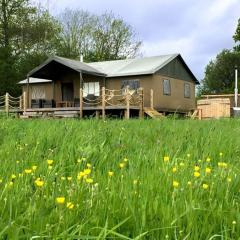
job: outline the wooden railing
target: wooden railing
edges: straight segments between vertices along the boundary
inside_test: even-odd
[[[4,94],[6,95],[0,96],[0,111],[9,114],[11,112],[19,112],[24,110],[24,106],[26,106],[26,101],[24,101],[24,97],[23,96],[15,97],[12,96],[8,93]]]

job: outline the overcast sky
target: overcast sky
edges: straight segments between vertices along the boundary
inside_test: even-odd
[[[107,11],[112,11],[116,16],[120,16],[134,28],[138,34],[138,38],[144,42],[141,51],[144,56],[150,56],[173,53],[181,53],[186,62],[198,79],[202,79],[204,75],[204,70],[207,63],[212,59],[224,48],[231,48],[234,44],[232,37],[235,31],[237,25],[237,21],[240,16],[240,0],[201,0],[199,1],[193,0],[103,0],[48,0],[50,5],[50,9],[54,14],[58,13],[65,8],[80,9],[87,10],[93,13],[101,14]]]

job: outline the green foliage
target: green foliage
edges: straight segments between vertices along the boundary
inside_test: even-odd
[[[235,66],[240,66],[240,52],[233,51],[229,50],[223,50],[222,52],[218,54],[215,60],[210,61],[210,62],[207,66],[205,72],[205,77],[203,81],[202,82],[201,94],[209,94],[228,93],[232,93],[234,92],[235,70]]]
[[[239,17],[237,28],[235,33],[233,37],[234,40],[236,44],[235,48],[234,46],[235,51],[236,51],[240,52],[240,19]]]
[[[22,121],[2,119],[0,123],[0,154],[1,158],[0,179],[1,202],[0,215],[0,239],[33,239],[37,236],[41,239],[116,239],[212,239],[217,235],[222,239],[237,239],[240,235],[239,195],[240,145],[240,135],[239,120],[233,119],[214,121],[171,120],[153,121],[141,121],[137,120],[123,121],[101,121],[55,120],[51,121],[39,120]],[[87,183],[85,178],[77,179],[79,172],[91,167],[91,172],[87,177],[93,179],[93,184]],[[65,203],[61,205],[56,204],[56,197],[65,197]],[[44,181],[43,187],[37,187],[34,181],[38,178]],[[32,166],[38,166],[32,175],[26,173],[24,169],[32,169]],[[200,168],[198,178],[194,177],[195,165]],[[66,207],[67,201],[75,205],[71,210]],[[53,160],[52,168],[48,168],[47,159]],[[179,184],[178,188],[173,188],[173,180]],[[114,172],[113,176],[109,177],[108,171]],[[208,184],[208,189],[203,189],[203,184]],[[210,168],[211,172],[206,173],[206,168]],[[169,161],[164,161],[164,157],[169,157]],[[120,168],[120,163],[124,163],[124,167]],[[12,178],[13,173],[17,178]]]
[[[84,56],[84,61],[88,62],[95,61],[99,61],[123,59],[136,56],[140,48],[141,42],[137,40],[133,28],[123,20],[115,17],[112,13],[106,13],[100,16],[89,13],[85,11],[66,9],[59,17],[62,26],[62,30],[59,36],[57,47],[58,55],[75,59],[79,59],[80,51]]]

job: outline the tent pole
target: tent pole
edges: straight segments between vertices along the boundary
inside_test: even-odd
[[[235,107],[239,106],[238,105],[238,69],[236,65],[235,67]]]

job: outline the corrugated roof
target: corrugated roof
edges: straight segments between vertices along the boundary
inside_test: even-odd
[[[30,84],[39,83],[48,83],[53,81],[51,80],[45,79],[35,78],[29,78],[29,82]],[[17,84],[27,84],[27,79],[21,81]]]
[[[151,57],[139,58],[135,59],[117,60],[113,61],[97,62],[88,63],[88,65],[98,70],[107,74],[107,78],[108,77],[127,76],[134,75],[153,74],[154,73],[163,67],[180,54],[172,54],[168,55],[164,55]]]
[[[56,56],[52,57],[51,57],[48,59],[42,64],[31,71],[28,75],[31,76],[45,66],[51,62],[54,61],[64,65],[76,71],[93,75],[101,76],[105,76],[106,74],[102,72],[101,72],[93,67],[88,65],[88,64],[80,62],[80,61],[73,60]]]

